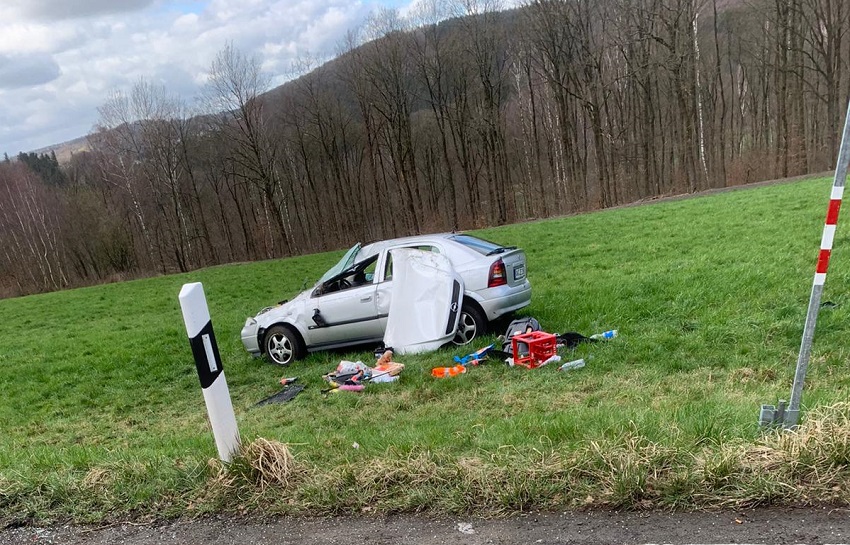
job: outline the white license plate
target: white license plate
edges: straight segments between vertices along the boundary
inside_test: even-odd
[[[525,278],[526,276],[526,272],[525,265],[520,265],[514,268],[514,280],[521,280]]]

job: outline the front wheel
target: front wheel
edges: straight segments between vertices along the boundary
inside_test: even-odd
[[[486,333],[487,321],[479,310],[470,304],[464,303],[462,307],[455,336],[452,342],[456,345],[465,345],[470,343],[477,337]]]
[[[275,325],[266,332],[264,342],[264,353],[270,362],[282,366],[286,366],[299,357],[301,352],[301,345],[300,340],[296,334],[288,328],[280,325]]]

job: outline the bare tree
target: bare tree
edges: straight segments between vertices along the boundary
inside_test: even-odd
[[[186,271],[195,266],[198,258],[193,249],[193,227],[183,201],[181,185],[190,172],[186,150],[188,134],[185,108],[179,98],[169,95],[163,86],[155,85],[142,79],[135,84],[128,95],[115,91],[99,110],[98,136],[92,140],[98,148],[114,161],[109,178],[127,192],[131,199],[146,244],[156,250],[163,271],[168,270],[172,262],[181,271]],[[149,211],[143,211],[142,201],[147,201],[151,207]]]
[[[448,5],[443,0],[428,0],[420,3],[417,12],[413,15],[416,26],[420,27],[419,35],[412,42],[417,72],[427,92],[425,98],[429,105],[436,125],[442,162],[440,166],[442,173],[440,182],[431,191],[441,193],[445,190],[447,197],[448,220],[452,228],[459,228],[459,220],[454,167],[455,161],[450,151],[451,133],[449,126],[450,110],[448,84],[451,57],[452,53],[447,51],[449,45],[446,38],[447,28],[439,22],[448,15]]]
[[[22,163],[8,163],[0,165],[0,247],[4,248],[0,261],[0,269],[13,278],[18,288],[25,292],[57,290],[69,284],[66,272],[64,248],[60,245],[58,215],[59,204],[55,194],[51,194],[37,176]]]
[[[396,211],[390,218],[395,232],[418,234],[422,217],[432,211],[421,211],[420,182],[417,169],[411,118],[414,97],[412,66],[410,59],[409,37],[404,34],[405,24],[396,10],[384,9],[377,12],[368,20],[363,32],[369,41],[356,49],[350,49],[347,54],[349,61],[344,78],[356,96],[369,139],[367,143],[372,169],[378,177],[381,194],[388,197]]]
[[[236,49],[232,43],[228,43],[218,54],[210,66],[207,93],[211,114],[220,120],[219,127],[234,144],[233,175],[243,178],[256,187],[264,197],[263,205],[264,211],[269,212],[278,228],[277,232],[283,252],[290,254],[294,251],[291,236],[292,229],[290,209],[292,205],[288,200],[277,171],[278,147],[272,139],[273,132],[269,127],[269,118],[264,111],[266,97],[262,95],[269,89],[269,78],[262,72],[259,58],[247,56]],[[271,237],[273,244],[270,248],[270,252],[277,253],[274,243],[278,237]]]

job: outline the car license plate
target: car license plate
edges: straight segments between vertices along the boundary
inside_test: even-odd
[[[525,266],[524,264],[518,266],[514,268],[514,280],[521,280],[525,278],[526,274]]]

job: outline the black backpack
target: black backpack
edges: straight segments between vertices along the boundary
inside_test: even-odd
[[[513,336],[530,332],[541,330],[538,320],[532,317],[524,317],[513,320],[509,325],[504,336],[502,347],[503,352],[512,352],[512,344],[511,340]]]
[[[539,323],[534,317],[523,317],[512,321],[509,325],[505,334],[502,346],[502,351],[508,353],[512,353],[512,345],[511,338],[516,335],[536,331],[542,331]],[[583,342],[593,343],[597,340],[574,332],[568,332],[561,334],[556,334],[557,341],[559,345],[564,345],[571,349]]]

